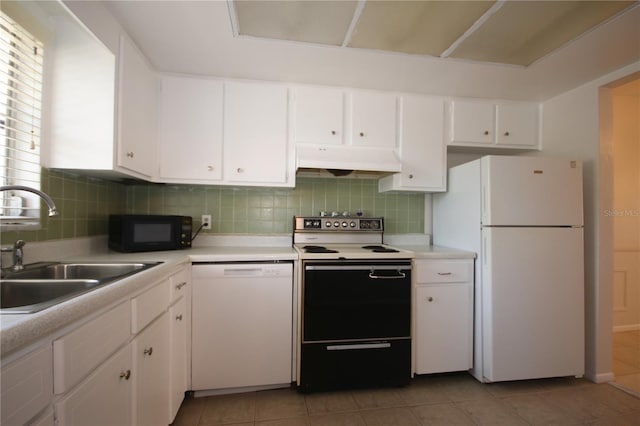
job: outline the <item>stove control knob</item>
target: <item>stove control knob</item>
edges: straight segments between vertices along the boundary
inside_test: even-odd
[[[340,222],[338,221],[336,221],[333,223],[334,227],[339,228],[340,226]]]
[[[352,222],[354,221],[350,222],[349,226],[352,228],[355,228],[356,226],[356,222]]]
[[[342,226],[343,228],[347,228],[348,227],[348,223],[345,221],[346,222],[342,222]]]
[[[326,221],[325,226],[328,228],[330,228],[332,224],[330,221]]]

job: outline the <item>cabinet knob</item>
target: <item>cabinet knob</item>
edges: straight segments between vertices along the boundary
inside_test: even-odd
[[[360,137],[364,137],[365,136],[364,132],[360,132],[359,135]]]
[[[128,370],[121,372],[119,376],[120,379],[129,380],[129,379],[131,375],[131,370]]]
[[[151,356],[153,352],[153,348],[151,347],[144,349],[143,352],[144,355],[148,355]]]
[[[507,130],[504,134],[504,136],[509,136],[510,134],[509,130],[508,132]]]
[[[213,171],[214,169],[214,167],[212,166],[207,166],[207,170],[209,171]]]
[[[336,135],[337,132],[334,130],[332,130],[331,133],[332,135]]]
[[[237,168],[237,173],[243,173],[244,171],[244,169],[242,168]]]
[[[428,302],[432,302],[433,301],[433,297],[429,296],[427,299]]]
[[[489,135],[489,131],[487,130],[485,130],[484,133],[484,135]]]
[[[134,157],[134,152],[127,152],[126,155],[127,157],[132,158]]]
[[[413,174],[409,174],[408,178],[409,176],[409,179],[413,179],[414,175]]]
[[[176,317],[177,322],[178,321],[182,321],[182,314],[178,315]]]
[[[183,282],[181,283],[176,285],[176,289],[179,290],[186,285],[187,285],[187,282]]]

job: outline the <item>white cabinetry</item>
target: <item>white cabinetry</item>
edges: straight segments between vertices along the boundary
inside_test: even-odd
[[[158,84],[156,74],[148,64],[146,59],[126,36],[122,35],[120,39],[119,71],[118,86],[118,165],[148,177],[154,176],[156,164],[156,132]]]
[[[289,144],[288,113],[288,88],[282,85],[262,83],[232,82],[224,82],[224,177],[225,183],[237,185],[294,186],[295,178],[292,155]]]
[[[1,375],[1,425],[17,425],[25,424],[48,406],[52,398],[52,348],[48,345],[33,351],[13,362],[2,366]]]
[[[444,101],[439,98],[434,98],[408,95],[402,97],[400,119],[399,155],[402,163],[402,172],[379,179],[379,192],[394,190],[405,191],[418,191],[433,192],[446,190],[446,149],[444,141]]]
[[[294,95],[295,101],[295,137],[296,143],[310,143],[326,145],[340,145],[345,141],[344,128],[345,93],[342,89],[306,87],[296,87]]]
[[[394,149],[396,147],[397,121],[396,122],[397,110],[396,105],[397,97],[394,93],[354,91],[351,95],[352,99],[351,105],[352,131],[351,141],[354,146],[362,146],[366,147]]]
[[[290,384],[292,379],[292,298],[293,284],[291,263],[238,263],[234,264],[193,264],[193,278],[192,382],[192,389],[198,391],[231,389],[236,388]]]
[[[530,103],[504,102],[497,103],[488,101],[472,100],[455,100],[448,103],[448,146],[485,147],[520,149],[539,149],[539,144],[539,108],[537,104]]]
[[[169,278],[171,293],[170,299],[172,304],[169,309],[169,339],[170,349],[169,354],[170,358],[169,381],[169,421],[172,423],[184,398],[184,394],[190,387],[190,375],[191,355],[190,350],[191,318],[190,304],[191,298],[191,277],[190,268],[184,268]]]
[[[415,296],[415,340],[415,372],[421,374],[467,370],[472,367],[473,333],[473,259],[439,260],[416,259],[414,264]]]
[[[158,140],[159,144],[159,181],[170,182],[211,183],[222,180],[222,152],[223,82],[218,80],[164,75],[161,79],[160,112]]]

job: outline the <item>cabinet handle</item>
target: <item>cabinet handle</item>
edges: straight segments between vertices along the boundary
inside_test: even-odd
[[[453,274],[450,272],[438,272],[437,274],[441,276],[448,276]]]
[[[182,321],[182,314],[178,315],[176,317],[177,322],[178,321]]]
[[[148,355],[151,356],[153,352],[153,348],[152,347],[148,347],[150,348],[144,349],[143,353],[144,355]]]
[[[428,302],[432,302],[433,301],[433,297],[429,296],[427,299]]]
[[[134,157],[134,152],[127,152],[126,155],[127,157],[132,158]]]
[[[207,166],[207,170],[209,171],[213,171],[214,169],[214,167],[212,166]]]
[[[187,285],[187,282],[183,282],[181,283],[176,285],[176,289],[179,290],[186,285]]]
[[[237,173],[243,173],[244,171],[244,169],[242,168],[237,168]]]
[[[131,370],[128,370],[121,372],[119,376],[120,379],[129,380],[129,379],[131,375]]]
[[[484,135],[489,135],[489,131],[487,130],[485,130],[484,133]]]
[[[508,132],[507,130],[504,134],[504,136],[509,136],[510,134],[509,130]]]

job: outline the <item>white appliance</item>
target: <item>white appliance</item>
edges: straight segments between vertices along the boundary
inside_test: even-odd
[[[561,376],[582,376],[584,372],[584,294],[582,163],[578,160],[516,156],[488,156],[450,169],[448,193],[433,194],[433,222],[434,244],[477,252],[475,285],[474,364],[472,373],[479,381],[490,382]]]

